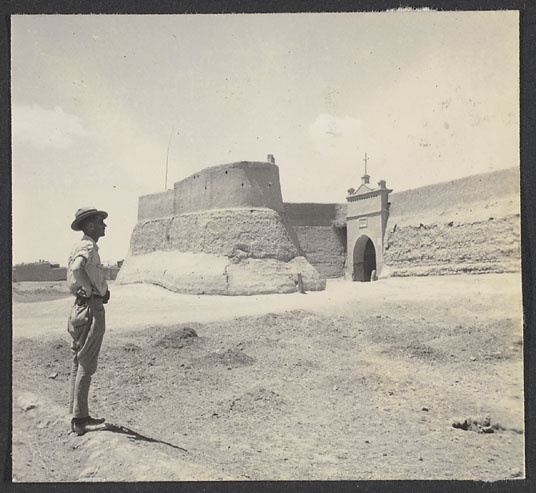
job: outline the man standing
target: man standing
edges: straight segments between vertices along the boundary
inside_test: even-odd
[[[69,394],[69,412],[73,414],[71,430],[78,435],[103,427],[104,418],[93,418],[89,415],[88,398],[91,379],[96,370],[98,358],[105,330],[105,313],[103,305],[107,303],[110,295],[98,251],[97,241],[105,234],[106,225],[103,221],[109,214],[92,207],[85,207],[77,210],[71,228],[75,231],[83,231],[84,235],[74,246],[68,261],[67,280],[70,291],[76,297],[68,322],[68,330],[72,337],[71,351],[73,356]]]

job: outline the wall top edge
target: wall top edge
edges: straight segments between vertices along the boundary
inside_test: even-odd
[[[393,189],[379,189],[368,192],[357,195],[348,196],[347,199],[348,202],[352,202],[370,198],[381,195],[383,193],[391,193]]]
[[[340,206],[345,207],[346,205],[345,203],[339,202],[290,202],[284,201],[284,205],[295,206],[293,205],[300,206]]]
[[[166,194],[173,194],[175,186],[180,183],[187,181],[206,173],[215,172],[222,170],[236,168],[273,168],[278,169],[277,165],[272,163],[260,161],[238,161],[236,162],[228,163],[206,167],[178,181],[174,182],[173,187],[163,191],[144,194],[139,196],[139,198],[162,196]]]
[[[164,191],[156,192],[149,193],[145,194],[139,196],[140,199],[143,198],[147,197],[162,196],[166,194],[174,195],[174,189],[172,188]]]
[[[174,183],[176,184],[192,179],[201,175],[222,170],[237,168],[273,168],[278,169],[277,165],[272,163],[260,161],[238,161],[236,162],[228,163],[212,166],[206,167]]]

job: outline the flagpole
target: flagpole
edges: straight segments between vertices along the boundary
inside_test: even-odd
[[[170,146],[172,136],[173,132],[173,126],[170,133],[167,149],[166,158],[165,183],[165,186],[164,191],[168,190],[167,189],[168,168],[168,162]]]

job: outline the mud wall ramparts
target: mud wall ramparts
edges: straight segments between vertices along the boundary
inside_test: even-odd
[[[130,247],[132,255],[140,255],[158,251],[170,251],[213,254],[239,258],[271,258],[286,262],[301,254],[299,247],[293,239],[284,218],[276,211],[264,208],[224,209],[183,214],[164,218],[147,220],[138,222],[132,234]]]
[[[158,251],[171,251],[223,255],[229,258],[274,259],[285,262],[303,254],[324,278],[344,276],[346,257],[346,220],[347,204],[282,203],[278,167],[270,163],[240,162],[205,169],[175,184],[174,190],[140,198],[139,220],[131,239],[131,255],[143,255]],[[389,214],[384,240],[386,273],[397,276],[444,274],[460,272],[499,272],[520,270],[519,173],[517,167],[391,194]]]
[[[323,278],[334,278],[343,276],[344,272],[346,256],[346,235],[345,220],[346,208],[345,204],[291,203],[284,203],[285,210],[289,223],[297,235],[298,240],[306,258],[318,271]]]
[[[483,212],[485,217],[486,212],[478,209],[489,209],[498,203],[514,200],[519,213],[519,170],[514,168],[489,173],[477,175],[442,183],[435,184],[405,191],[392,193],[389,197],[390,205],[390,219],[391,223],[395,217],[420,223],[423,216],[428,222],[430,217],[436,217],[439,222],[449,211],[454,209],[458,216],[465,211],[476,214]],[[473,208],[470,204],[475,204]]]
[[[511,272],[520,271],[520,229],[519,172],[517,168],[493,172],[392,194],[390,212],[386,231],[384,259],[392,276],[435,275],[462,273]]]
[[[259,162],[238,162],[205,169],[175,184],[175,214],[180,214],[204,210],[238,207],[266,207],[282,212],[283,210],[278,167],[272,164]]]
[[[386,274],[397,276],[450,274],[460,272],[504,272],[519,271],[520,265],[519,172],[516,167],[487,174],[483,174],[395,193],[389,196],[390,207],[385,236],[385,256]],[[285,203],[285,210],[307,259],[324,277],[343,277],[347,246],[345,222],[348,204]]]
[[[298,238],[285,213],[282,200],[278,168],[275,164],[263,162],[238,162],[205,169],[175,184],[172,191],[141,197],[139,201],[138,220],[131,237],[130,251],[117,278],[118,284],[139,283],[154,283],[182,293],[235,295],[242,294],[287,293],[299,290],[325,290],[325,281],[303,255]]]
[[[160,285],[177,292],[199,294],[245,295],[272,293],[290,293],[299,290],[301,285],[305,290],[325,290],[325,281],[302,254],[295,233],[284,214],[269,208],[255,208],[249,207],[207,210],[187,213],[166,217],[139,221],[135,227],[131,239],[130,253],[125,260],[117,279],[118,284],[145,282]]]
[[[203,169],[189,177],[174,184],[174,189],[160,193],[142,196],[139,200],[138,211],[138,220],[150,219],[206,210],[231,208],[236,207],[265,207],[280,212],[284,210],[282,200],[278,167],[274,164],[262,162],[250,162],[242,161]]]
[[[463,223],[432,224],[416,226],[411,225],[398,227],[389,234],[385,249],[384,259],[393,276],[437,275],[461,273],[515,272],[520,270],[520,226],[519,217],[509,216],[501,218],[492,218],[488,220]]]
[[[138,204],[138,221],[154,218],[164,217],[174,215],[175,211],[175,195],[174,190],[168,190],[163,192],[146,195],[139,197]]]
[[[316,268],[322,277],[327,278],[335,278],[344,276],[346,253],[346,228],[336,228],[332,226],[296,226],[294,229],[298,237],[301,246],[304,251],[306,259]]]

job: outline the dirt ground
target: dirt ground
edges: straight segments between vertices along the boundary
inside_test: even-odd
[[[520,276],[513,274],[385,279],[374,283],[328,282],[327,291],[317,293],[239,297],[176,295],[155,286],[112,286],[112,298],[107,308],[107,333],[90,395],[90,413],[106,417],[111,429],[77,437],[69,433],[67,406],[70,353],[65,321],[71,299],[58,296],[52,299],[38,286],[15,286],[13,331],[13,480],[18,481],[55,481],[363,479],[472,479],[491,480],[524,477],[522,346]]]
[[[64,281],[56,281],[42,282],[37,281],[33,282],[17,282],[13,283],[12,292],[12,300],[16,303],[30,303],[60,299],[68,296],[69,292],[67,285]]]

